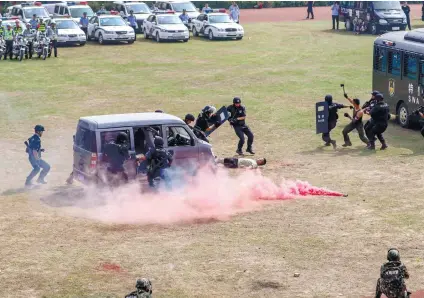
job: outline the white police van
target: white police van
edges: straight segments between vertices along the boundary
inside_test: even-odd
[[[130,11],[133,11],[133,14],[136,18],[136,31],[142,33],[143,33],[143,23],[152,12],[151,11],[148,6],[148,5],[143,2],[136,2],[120,1],[117,1],[113,2],[114,6],[114,10],[118,12],[125,20],[127,20],[129,15],[130,15]]]
[[[33,4],[23,3],[20,5],[16,5],[12,7],[11,15],[9,16],[13,17],[17,17],[25,23],[29,23],[29,22],[33,17],[33,15],[36,15],[37,19],[42,19],[46,23],[50,22],[51,19],[49,14],[45,7],[41,6],[41,2],[36,2]]]
[[[170,11],[166,13],[155,13],[151,15],[144,21],[143,26],[144,38],[147,39],[151,37],[155,39],[158,43],[165,40],[181,40],[185,42],[189,41],[190,35],[189,30],[184,24],[179,17],[180,16],[175,15],[173,11]]]
[[[101,15],[97,16],[94,16],[90,19],[87,31],[87,40],[97,40],[101,44],[112,41],[116,42],[125,41],[130,44],[134,43],[135,39],[135,34],[134,29],[127,24],[121,16],[117,15]]]
[[[194,167],[198,168],[210,162],[214,162],[214,157],[211,145],[198,139],[187,125],[182,120],[175,116],[163,113],[136,113],[132,114],[123,114],[92,116],[80,118],[77,126],[76,133],[74,137],[73,153],[73,171],[72,178],[84,183],[88,183],[92,182],[96,183],[100,182],[102,173],[105,169],[107,162],[103,157],[103,152],[105,144],[115,140],[118,134],[123,132],[128,135],[130,154],[133,157],[140,154],[146,154],[148,150],[152,147],[154,136],[152,132],[162,137],[165,141],[164,147],[173,153],[174,159],[171,167],[179,167],[183,168]],[[134,179],[136,175],[136,160],[134,158],[127,161],[124,165],[130,179]]]
[[[218,39],[234,39],[241,40],[244,35],[244,30],[242,26],[238,24],[231,20],[225,9],[214,9],[212,13],[201,13],[196,19],[192,20],[192,28],[193,36],[199,36],[200,34],[206,36],[211,40]]]
[[[84,12],[87,13],[87,17],[90,18],[94,16],[95,15],[92,9],[88,4],[88,2],[68,2],[66,3],[59,3],[55,5],[54,10],[54,15],[55,17],[60,16],[70,16],[73,20],[79,24],[80,19],[83,15]]]

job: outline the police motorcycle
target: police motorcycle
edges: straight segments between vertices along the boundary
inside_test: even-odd
[[[0,35],[0,56],[1,58],[4,54],[6,50],[6,44],[4,39],[3,36]]]
[[[20,35],[17,35],[13,43],[13,47],[12,52],[15,59],[19,59],[19,61],[22,61],[26,52],[27,52],[27,42],[26,40],[22,34],[18,34]]]
[[[34,50],[36,42],[36,35],[37,31],[35,29],[31,29],[30,31],[31,35],[26,37],[27,44],[27,51],[25,54],[25,58],[28,59],[28,56],[32,56],[34,54]],[[32,43],[31,54],[30,51],[30,44]]]
[[[33,47],[33,48],[36,53],[39,59],[41,56],[43,60],[47,60],[46,59],[48,55],[50,44],[51,43],[50,38],[48,38],[44,32],[39,32],[39,34],[36,42],[34,42]]]

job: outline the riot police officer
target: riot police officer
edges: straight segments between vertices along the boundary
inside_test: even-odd
[[[244,155],[242,149],[245,142],[244,134],[248,137],[247,146],[247,153],[255,154],[252,148],[254,136],[249,127],[245,124],[246,115],[246,111],[245,107],[241,105],[241,100],[238,96],[233,99],[233,105],[228,106],[227,109],[231,116],[230,115],[229,121],[239,139],[238,145],[236,153],[240,155]]]
[[[47,35],[51,40],[51,47],[50,45],[49,50],[48,57],[50,57],[51,56],[52,48],[54,49],[54,56],[57,57],[57,42],[58,34],[56,26],[56,24],[53,20],[50,24],[50,26],[47,31]]]
[[[380,141],[382,146],[380,150],[384,150],[388,147],[384,138],[383,134],[387,128],[390,115],[389,112],[389,108],[388,104],[384,102],[384,96],[380,93],[375,96],[376,103],[369,111],[371,118],[365,129],[366,134],[369,140],[369,144],[368,149],[375,150],[376,135]]]
[[[209,142],[206,137],[205,132],[211,131],[212,129],[217,128],[221,125],[218,121],[214,124],[210,125],[210,123],[209,123],[215,114],[217,110],[214,106],[205,106],[199,115],[196,121],[194,126],[193,131],[197,138],[206,142]]]
[[[23,34],[26,39],[27,39],[28,45],[28,49],[26,53],[25,54],[25,58],[30,59],[32,59],[33,49],[33,38],[35,37],[35,33],[32,31],[31,24],[29,23],[26,24],[27,28],[24,30]]]
[[[338,110],[344,108],[345,108],[349,107],[341,104],[335,103],[333,101],[332,95],[326,95],[325,98],[325,102],[327,102],[328,106],[328,132],[322,134],[322,139],[325,143],[325,146],[330,146],[331,144],[335,150],[337,148],[336,141],[331,139],[330,134],[331,130],[332,130],[336,127],[338,118]]]
[[[156,136],[154,142],[155,148],[151,148],[146,154],[144,159],[147,160],[148,164],[147,179],[148,177],[149,186],[155,188],[154,180],[158,178],[164,180],[167,187],[170,188],[170,178],[167,169],[171,166],[173,159],[172,154],[165,149],[164,148],[164,141],[162,137]]]
[[[136,291],[132,292],[129,294],[124,297],[126,298],[151,298],[152,296],[152,284],[150,280],[146,278],[141,278],[143,279],[137,279],[136,284]]]
[[[42,170],[37,180],[37,183],[46,184],[46,182],[44,179],[48,173],[50,169],[50,167],[48,163],[44,161],[41,157],[41,152],[44,152],[44,149],[41,148],[41,137],[46,129],[41,125],[36,125],[34,129],[35,133],[32,137],[27,140],[29,141],[24,143],[28,146],[27,147],[26,151],[28,154],[29,161],[33,169],[26,179],[25,186],[32,186],[32,180],[39,172],[41,168]]]
[[[191,122],[192,124],[195,120],[195,117],[191,114],[186,114],[185,119],[184,117],[184,122],[192,129],[194,128],[191,126]]]
[[[7,24],[7,27],[5,31],[4,32],[4,37],[6,44],[6,49],[4,55],[4,60],[7,60],[7,56],[8,54],[11,61],[13,57],[13,48],[14,32],[10,24]]]
[[[105,145],[104,149],[104,153],[108,164],[107,170],[109,174],[113,175],[108,177],[111,178],[114,176],[118,178],[118,183],[122,181],[124,182],[128,182],[128,176],[124,168],[124,164],[126,160],[130,159],[129,151],[128,146],[128,135],[124,132],[120,132],[117,136],[115,141],[113,141]]]

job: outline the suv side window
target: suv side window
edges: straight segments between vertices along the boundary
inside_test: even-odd
[[[374,69],[385,73],[386,72],[387,58],[387,50],[383,48],[379,47],[375,47],[374,52]]]
[[[416,80],[417,78],[418,67],[417,66],[417,60],[415,56],[409,54],[405,54],[404,57],[404,67],[403,74],[412,80]]]
[[[124,130],[105,131],[104,131],[100,133],[101,147],[101,152],[103,152],[104,146],[109,143],[116,140],[117,137],[119,133],[123,132],[127,134],[128,135],[128,139],[130,142],[130,131],[128,130],[126,130],[122,129]]]
[[[66,15],[70,15],[69,11],[67,7],[64,7],[64,11],[63,14]]]
[[[389,51],[388,54],[388,65],[389,63],[388,72],[391,74],[395,76],[400,76],[401,68],[401,53],[396,51]]]
[[[54,9],[54,13],[57,14],[59,13],[59,10],[60,6],[56,5]]]
[[[184,127],[178,126],[174,126],[172,127],[167,127],[166,130],[166,134],[168,145],[168,147],[181,146],[190,146],[191,144],[192,139],[190,135]]]
[[[96,136],[95,132],[88,129],[79,126],[75,137],[75,145],[87,151],[93,152],[95,153],[97,152],[96,143]]]

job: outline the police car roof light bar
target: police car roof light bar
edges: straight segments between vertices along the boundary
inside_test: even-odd
[[[42,6],[42,3],[40,2],[35,2],[34,5],[37,6]]]
[[[79,2],[80,5],[88,5],[88,2],[84,1],[83,2]]]
[[[216,13],[217,12],[222,13],[226,13],[226,9],[225,8],[221,8],[219,9],[213,9],[212,12]]]

